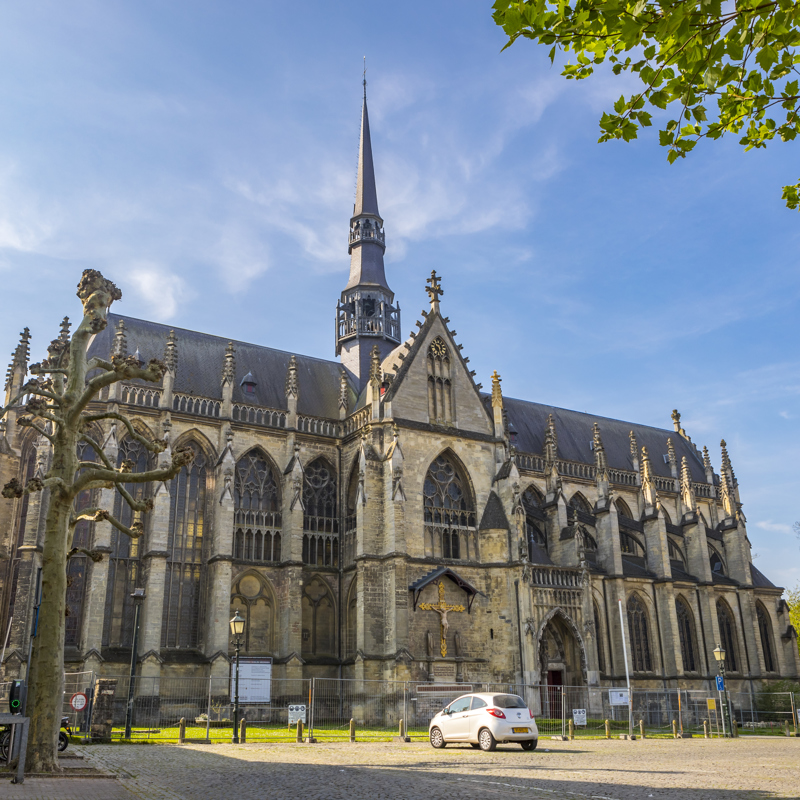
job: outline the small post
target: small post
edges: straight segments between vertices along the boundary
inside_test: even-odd
[[[296,743],[303,743],[303,725],[302,720],[297,720],[296,739]]]
[[[242,718],[241,723],[241,728],[240,739],[241,743],[246,743],[247,726],[247,722],[246,718]]]
[[[179,724],[179,743],[181,744],[185,743],[185,733],[186,725],[185,718],[181,717]]]
[[[708,720],[703,720],[704,738],[706,739],[710,738],[709,729],[709,724]]]
[[[645,739],[645,731],[643,718],[639,720],[640,735],[642,739]]]
[[[401,739],[405,738],[404,724],[404,720],[400,718],[399,725],[399,730],[398,734]]]
[[[607,718],[605,721],[605,736],[606,740],[611,738],[610,726],[610,722]]]
[[[788,720],[785,720],[785,734],[788,738],[790,735],[789,723]]]
[[[572,719],[568,720],[568,736],[570,741],[574,740],[574,722]]]
[[[674,718],[672,721],[673,738],[677,739],[678,737],[677,722]]]
[[[355,721],[351,717],[349,727],[350,735],[349,739],[352,744],[356,741],[355,726]]]

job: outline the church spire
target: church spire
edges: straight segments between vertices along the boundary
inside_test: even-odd
[[[349,233],[348,252],[351,258],[349,279],[337,306],[336,351],[360,391],[369,379],[372,347],[377,345],[382,360],[400,343],[400,319],[399,308],[394,306],[394,295],[387,283],[384,267],[385,235],[382,219],[379,214],[366,93],[366,78],[364,85],[356,195]]]

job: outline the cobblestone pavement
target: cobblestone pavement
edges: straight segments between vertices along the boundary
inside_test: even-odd
[[[273,798],[312,800],[390,799],[407,800],[496,800],[501,797],[543,800],[763,800],[767,798],[797,798],[800,794],[800,739],[775,738],[726,741],[679,740],[543,742],[533,754],[507,745],[490,754],[452,744],[442,751],[435,751],[426,743],[338,743],[307,745],[286,744],[149,746],[97,746],[78,748],[89,764],[104,772],[117,773],[119,780],[53,780],[48,794],[46,779],[29,780],[21,787],[0,784],[0,798],[107,800],[198,800],[205,797],[226,800]],[[100,784],[109,785],[108,795]]]

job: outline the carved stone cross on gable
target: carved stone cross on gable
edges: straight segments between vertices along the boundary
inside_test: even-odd
[[[426,291],[429,296],[431,304],[431,309],[434,311],[438,311],[439,298],[444,292],[441,286],[440,279],[437,275],[435,270],[433,270],[430,277],[426,283]]]
[[[441,635],[441,643],[440,650],[442,657],[446,657],[447,653],[447,646],[446,639],[449,626],[447,615],[450,612],[462,612],[466,610],[463,605],[452,605],[445,602],[444,595],[445,591],[444,586],[444,581],[438,582],[438,592],[439,600],[437,604],[425,603],[419,603],[419,609],[434,611],[440,615]]]

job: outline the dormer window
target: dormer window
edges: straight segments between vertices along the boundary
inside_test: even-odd
[[[255,391],[257,383],[254,377],[250,371],[245,376],[240,383],[244,393],[247,395],[255,395]]]

